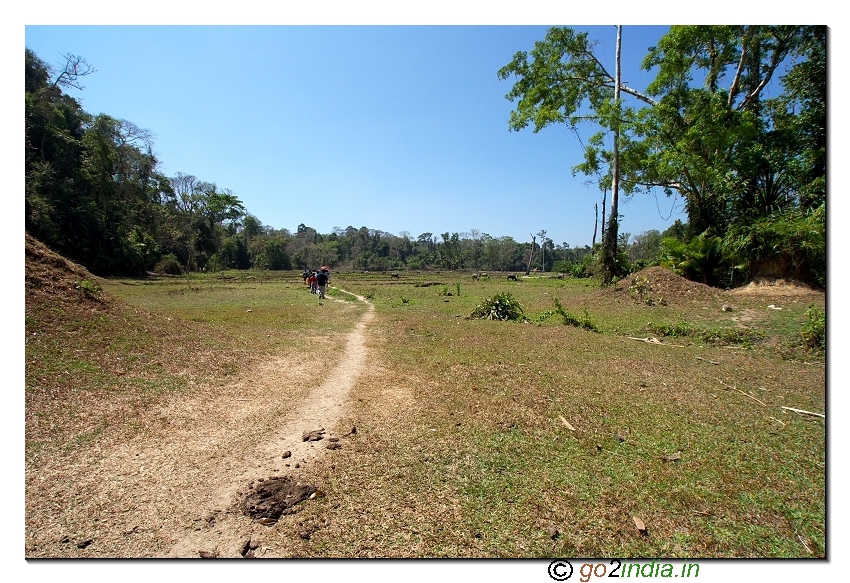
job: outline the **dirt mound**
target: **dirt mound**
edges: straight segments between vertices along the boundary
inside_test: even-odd
[[[819,295],[824,293],[804,283],[792,279],[774,278],[756,278],[746,285],[738,288],[733,289],[730,293],[737,295],[755,295],[771,297],[795,297]]]
[[[691,281],[678,275],[671,270],[658,266],[653,266],[632,274],[617,283],[610,292],[640,301],[645,300],[651,300],[656,303],[662,300],[667,303],[678,303],[689,300],[710,300],[717,299],[724,292],[710,286],[700,283]]]
[[[26,303],[45,301],[67,304],[107,304],[112,302],[112,297],[101,289],[101,280],[83,267],[54,252],[38,240],[27,234],[25,238],[25,271]]]
[[[287,476],[259,479],[244,496],[242,504],[242,513],[257,520],[278,520],[282,515],[292,513],[293,506],[307,499],[318,490],[315,486],[300,483]]]

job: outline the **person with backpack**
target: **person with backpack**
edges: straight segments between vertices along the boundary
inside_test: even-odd
[[[320,271],[316,276],[317,285],[319,297],[320,299],[324,299],[327,286],[329,279],[329,273],[326,271]]]

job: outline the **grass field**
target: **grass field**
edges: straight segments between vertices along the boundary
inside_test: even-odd
[[[157,319],[128,312],[124,323],[78,314],[27,311],[28,468],[46,452],[92,447],[116,426],[108,415],[151,406],[158,398],[220,382],[277,353],[306,354],[320,341],[329,356],[340,348],[335,339],[350,328],[365,307],[345,291],[367,297],[378,313],[368,333],[369,367],[356,386],[347,421],[357,426],[355,447],[341,449],[307,471],[327,495],[280,522],[266,539],[284,556],[335,557],[526,557],[593,556],[701,558],[716,557],[823,557],[826,551],[825,422],[821,417],[790,412],[782,407],[825,413],[824,356],[801,349],[798,337],[811,303],[824,308],[823,293],[770,296],[757,294],[673,293],[650,303],[627,288],[601,290],[593,281],[539,277],[509,281],[501,274],[474,280],[469,273],[434,272],[390,274],[334,273],[331,297],[351,302],[320,305],[294,273],[230,273],[186,278],[109,280],[102,285],[111,296]],[[47,407],[37,395],[62,393],[66,375],[96,395],[125,403],[93,424],[84,422],[86,400],[76,401],[75,409]],[[468,319],[476,305],[500,292],[511,293],[529,321],[523,323]],[[566,325],[555,309],[555,299],[571,314],[588,318],[598,331]],[[320,525],[308,542],[292,533],[294,524]],[[73,346],[59,330],[74,330]],[[114,366],[126,371],[115,384]]]

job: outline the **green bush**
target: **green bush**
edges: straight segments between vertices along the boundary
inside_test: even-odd
[[[653,298],[651,294],[653,290],[650,281],[644,276],[632,278],[632,283],[628,288],[629,295],[637,302],[652,306],[656,304],[667,305],[666,300],[662,297]]]
[[[558,299],[554,299],[555,308],[542,313],[531,321],[539,325],[544,320],[552,316],[559,315],[563,318],[563,324],[590,330],[596,332],[600,332],[598,326],[592,322],[586,308],[582,316],[576,316],[564,308]]]
[[[482,319],[506,321],[521,321],[526,319],[519,303],[514,299],[510,293],[500,292],[477,306],[472,312],[470,317],[474,319]]]
[[[811,211],[788,211],[775,214],[752,223],[735,226],[727,233],[723,241],[724,251],[735,263],[737,269],[742,269],[750,277],[759,275],[792,278],[826,288],[826,264],[825,205]]]
[[[721,239],[706,232],[693,238],[686,243],[680,240],[670,237],[663,238],[661,243],[663,258],[660,266],[671,269],[676,273],[688,279],[710,285],[715,285],[723,279],[727,266],[723,256]]]
[[[689,323],[685,322],[674,324],[666,324],[668,323],[659,324],[651,323],[647,325],[647,330],[658,336],[669,337],[680,337],[689,336],[693,334],[695,330]]]
[[[568,271],[574,278],[582,278],[593,277],[595,273],[594,254],[588,254],[583,258],[581,262],[573,263],[570,267]]]
[[[554,299],[554,303],[556,312],[563,317],[563,324],[585,329],[596,332],[600,331],[596,325],[591,320],[586,307],[582,316],[576,316],[564,308],[558,299]]]
[[[170,254],[163,255],[157,263],[154,269],[156,273],[172,275],[182,275],[183,270],[177,258],[173,253],[168,253]]]
[[[826,343],[826,322],[825,311],[821,310],[813,304],[809,306],[806,313],[807,321],[803,326],[801,332],[801,336],[804,346],[810,350],[825,351]]]

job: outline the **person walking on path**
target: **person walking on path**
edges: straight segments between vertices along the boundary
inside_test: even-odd
[[[309,280],[310,284],[310,290],[312,294],[316,294],[317,292],[317,275],[315,271],[313,271],[310,276]]]
[[[327,286],[329,278],[329,274],[325,271],[320,271],[316,276],[318,292],[320,299],[324,299]]]

